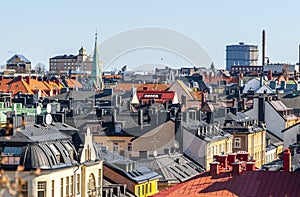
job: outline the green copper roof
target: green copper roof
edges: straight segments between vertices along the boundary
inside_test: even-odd
[[[100,88],[101,90],[102,84],[102,71],[100,65],[99,56],[97,40],[97,34],[96,32],[95,42],[93,58],[92,70],[90,84],[96,86],[96,88]]]
[[[292,84],[296,84],[295,81],[291,80],[289,80],[285,83],[291,85]]]

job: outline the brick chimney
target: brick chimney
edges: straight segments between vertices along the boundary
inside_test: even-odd
[[[243,170],[242,167],[242,162],[236,162],[231,164],[232,166],[232,172],[233,176],[236,176],[241,174]]]
[[[231,166],[231,164],[236,162],[236,153],[230,153],[232,154],[228,154],[228,162]]]
[[[283,155],[283,168],[284,172],[291,172],[291,153],[289,149],[290,148],[286,148]]]
[[[58,87],[60,84],[60,80],[56,79],[55,82],[57,85]]]
[[[214,161],[210,163],[210,174],[213,178],[214,177],[218,176],[219,172],[219,162],[215,161]]]
[[[249,157],[249,153],[245,152],[247,153],[237,153],[237,159],[241,161],[248,161]]]
[[[247,162],[246,163],[246,170],[249,171],[254,171],[255,169],[255,162],[251,161]]]
[[[30,85],[30,76],[26,76],[26,78],[25,79],[27,84]]]
[[[269,70],[268,73],[268,80],[272,80],[273,76],[272,75],[272,70]]]
[[[216,155],[213,157],[217,160],[216,161],[220,163],[220,167],[225,168],[229,167],[228,166],[228,162],[227,161],[228,155]]]

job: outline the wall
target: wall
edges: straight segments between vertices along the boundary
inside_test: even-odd
[[[121,175],[117,172],[113,170],[106,166],[104,166],[104,176],[116,183],[119,183],[126,184],[126,189],[138,196],[142,197],[150,196],[151,195],[159,192],[157,189],[158,179],[150,180],[145,180],[144,182],[140,183],[139,184],[132,181]],[[145,188],[150,186],[150,182],[151,184],[152,192],[147,193],[147,189],[143,196],[141,191],[140,189],[140,194],[138,195],[138,187],[142,187],[143,184]]]
[[[299,123],[298,125],[296,125],[284,131],[283,135],[284,147],[285,148],[287,148],[290,147],[288,146],[297,142],[297,134],[299,133],[300,129]]]

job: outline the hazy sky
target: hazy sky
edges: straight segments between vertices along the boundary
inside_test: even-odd
[[[0,2],[0,64],[2,65],[15,53],[24,54],[35,65],[40,62],[48,65],[48,58],[61,54],[76,54],[82,45],[86,48],[88,53],[92,53],[94,38],[94,34],[96,27],[100,35],[99,43],[117,33],[133,28],[148,26],[164,27],[182,32],[196,41],[208,52],[218,68],[225,68],[225,45],[242,41],[261,46],[261,31],[265,28],[267,35],[267,54],[272,62],[288,62],[293,63],[298,62],[298,46],[300,42],[300,2],[296,0],[292,1],[260,0],[243,1],[239,0],[193,0],[180,1],[176,0],[118,0],[103,1],[99,0],[59,0],[37,1],[30,0],[22,1],[11,0]]]

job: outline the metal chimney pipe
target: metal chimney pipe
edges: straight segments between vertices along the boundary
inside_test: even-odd
[[[266,42],[265,44],[266,39],[265,41],[266,37],[265,30],[263,30],[262,33],[262,62],[263,70],[264,72],[265,58],[265,48]]]

